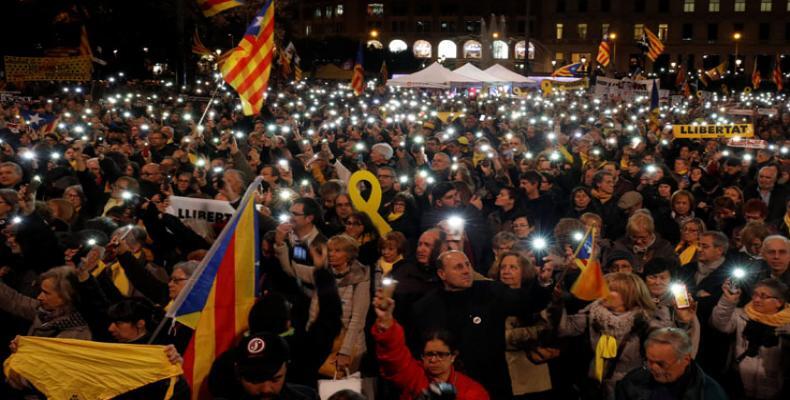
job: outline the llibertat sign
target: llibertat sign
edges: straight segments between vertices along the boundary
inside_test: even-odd
[[[740,137],[744,138],[754,136],[753,124],[697,124],[695,125],[673,125],[673,134],[675,138],[723,138]]]
[[[201,220],[211,223],[220,223],[230,219],[234,211],[233,207],[227,201],[223,201],[210,199],[202,199],[174,196],[169,196],[170,205],[166,210],[167,213],[175,216],[182,220],[188,220],[192,219]]]

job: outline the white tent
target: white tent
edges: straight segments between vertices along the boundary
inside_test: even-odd
[[[528,78],[512,71],[506,68],[499,64],[494,64],[494,65],[483,71],[503,81],[515,83],[532,84],[536,83],[536,81]]]
[[[478,83],[481,81],[455,73],[444,67],[436,61],[434,63],[422,70],[412,74],[391,79],[387,81],[387,85],[407,87],[436,88],[445,89],[454,86]]]
[[[502,83],[506,82],[506,80],[496,77],[482,70],[470,63],[468,63],[458,68],[452,71],[453,72],[467,77],[481,81],[483,83]]]

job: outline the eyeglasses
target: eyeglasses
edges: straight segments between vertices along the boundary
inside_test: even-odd
[[[169,282],[175,283],[179,283],[180,282],[189,280],[189,278],[172,278],[172,276],[169,280]]]
[[[778,297],[763,293],[758,292],[754,292],[752,295],[752,298],[755,299],[765,300],[770,299],[778,299]]]
[[[429,360],[430,359],[442,360],[447,358],[452,354],[449,352],[427,352],[423,354],[423,359]]]

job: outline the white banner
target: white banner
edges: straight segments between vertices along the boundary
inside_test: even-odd
[[[596,97],[601,97],[606,96],[611,97],[618,97],[625,101],[632,101],[637,97],[641,96],[649,99],[654,80],[633,80],[626,78],[621,80],[604,77],[597,77],[595,86],[593,92]],[[669,96],[669,90],[661,90],[659,86],[659,97],[666,101]],[[658,84],[657,79],[654,83]]]
[[[183,221],[188,220],[200,220],[212,223],[216,223],[229,220],[233,214],[234,210],[227,201],[223,201],[210,199],[202,199],[174,196],[169,197],[170,204],[166,212],[177,217]]]

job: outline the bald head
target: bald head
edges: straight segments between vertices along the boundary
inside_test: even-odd
[[[455,250],[450,250],[442,253],[438,258],[437,262],[438,266],[437,273],[439,277],[444,283],[445,290],[450,291],[459,291],[467,289],[471,287],[474,281],[472,265],[468,258],[463,252]]]

